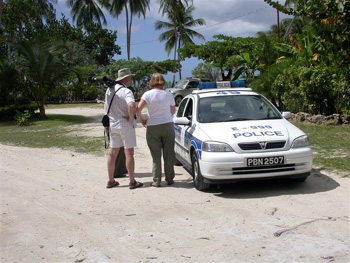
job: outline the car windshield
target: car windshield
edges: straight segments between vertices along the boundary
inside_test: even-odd
[[[174,88],[184,89],[186,86],[188,82],[188,80],[182,80],[178,81],[175,85]]]
[[[200,123],[223,122],[238,121],[255,120],[278,119],[282,118],[281,114],[274,108],[272,104],[263,97],[258,95],[231,95],[227,96],[222,96],[208,97],[200,98],[199,102],[198,115],[198,119]]]

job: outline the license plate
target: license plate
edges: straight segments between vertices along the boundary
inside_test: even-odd
[[[284,164],[284,156],[275,156],[273,157],[265,157],[251,158],[247,158],[247,166],[264,166],[275,165]]]

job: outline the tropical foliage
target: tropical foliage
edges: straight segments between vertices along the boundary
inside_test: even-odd
[[[100,25],[103,23],[105,26],[107,23],[106,19],[101,8],[103,5],[103,1],[99,0],[96,2],[93,0],[70,0],[66,3],[68,3],[69,7],[71,7],[71,11],[73,20],[77,25],[79,27],[84,27],[87,31],[92,32],[92,28],[95,24]]]
[[[192,13],[196,8],[192,5],[188,6],[188,2],[182,4],[182,1],[166,0],[160,0],[160,6],[162,13],[166,15],[169,21],[157,21],[155,25],[156,30],[160,30],[165,29],[166,31],[160,34],[159,39],[161,42],[166,41],[165,49],[169,55],[172,50],[174,50],[174,68],[173,72],[176,72],[176,62],[177,48],[185,46],[194,45],[193,37],[195,37],[204,40],[204,36],[201,34],[191,29],[193,27],[199,25],[204,25],[205,21],[202,19],[193,19]],[[179,68],[179,76],[181,80],[181,68]],[[178,65],[180,65],[180,62],[178,58]]]
[[[27,86],[31,94],[39,106],[40,114],[41,117],[45,117],[45,110],[44,106],[49,92],[54,88],[56,83],[60,81],[68,72],[69,67],[62,62],[58,57],[59,49],[64,48],[64,47],[42,37],[40,37],[32,41],[24,41],[14,44],[20,55],[18,59],[21,71],[21,75],[25,77],[29,82]]]
[[[252,88],[266,95],[277,106],[281,109],[287,109],[294,112],[305,111],[315,114],[328,114],[349,112],[350,104],[350,2],[343,0],[327,0],[323,1],[311,0],[286,1],[286,6],[282,6],[277,1],[263,0],[281,12],[291,15],[295,18],[282,21],[280,28],[273,26],[269,32],[259,32],[255,38],[236,38],[224,36],[214,36],[214,41],[207,42],[203,45],[187,46],[179,50],[181,59],[192,57],[197,57],[219,69],[223,80],[230,80],[245,77]],[[282,35],[281,43],[277,42],[277,29]]]
[[[116,32],[104,29],[98,24],[89,25],[92,32],[85,31],[81,28],[77,28],[71,25],[65,17],[57,20],[52,4],[43,5],[35,4],[35,1],[11,0],[5,2],[2,17],[2,27],[0,27],[0,95],[0,106],[16,104],[25,104],[35,100],[39,106],[41,118],[45,118],[45,102],[51,100],[59,101],[69,99],[96,99],[100,91],[87,82],[88,78],[96,74],[96,70],[100,67],[110,64],[114,55],[120,53],[120,48],[115,44]]]
[[[212,37],[217,40],[207,42],[202,45],[188,45],[179,50],[181,59],[196,57],[205,61],[205,62],[212,63],[212,65],[220,70],[221,80],[231,80],[234,69],[248,73],[249,77],[253,76],[254,70],[253,68],[248,68],[248,64],[254,65],[254,67],[258,66],[255,62],[256,58],[253,56],[254,43],[254,39],[250,38],[236,38],[220,35]]]
[[[218,72],[217,70],[212,64],[208,63],[199,63],[191,72],[193,76],[200,78],[207,78],[213,81],[215,81],[216,80],[218,76]]]
[[[132,58],[130,53],[131,43],[131,29],[134,16],[145,17],[150,5],[150,0],[71,0],[67,2],[73,16],[74,26],[64,17],[57,19],[52,1],[40,0],[2,0],[0,10],[0,106],[19,105],[27,105],[32,101],[36,101],[40,110],[41,117],[45,119],[45,105],[46,101],[89,100],[103,97],[104,89],[90,81],[93,76],[109,76],[113,78],[121,67],[129,67],[136,74],[133,85],[137,87],[144,86],[148,77],[155,71],[166,72],[178,73],[181,79],[181,62],[187,58],[195,57],[203,61],[191,72],[196,77],[203,77],[224,80],[234,80],[244,77],[251,88],[267,96],[280,110],[305,111],[315,114],[350,113],[350,0],[286,0],[284,5],[279,4],[277,0],[263,0],[280,12],[294,16],[272,26],[268,32],[257,32],[256,36],[244,38],[221,35],[214,36],[213,40],[196,46],[193,39],[203,39],[202,35],[191,28],[204,25],[204,20],[193,18],[194,4],[193,0],[157,0],[160,5],[160,12],[167,20],[155,23],[156,29],[161,30],[159,40],[165,42],[165,48],[169,55],[173,52],[173,59],[162,61],[145,61],[140,58]],[[115,55],[121,54],[120,46],[116,45],[117,32],[104,28],[106,20],[104,12],[109,12],[117,18],[125,11],[126,22],[128,59],[115,61]]]
[[[121,14],[124,9],[125,11],[126,22],[127,40],[127,56],[129,61],[130,59],[131,33],[133,18],[134,15],[141,16],[145,17],[147,9],[149,9],[150,0],[112,0],[110,4],[109,3],[105,6],[109,7],[109,11],[110,11],[112,15],[117,17]]]
[[[272,86],[275,87],[282,87],[286,91],[281,93],[283,104],[294,111],[303,110],[316,114],[330,114],[345,111],[350,108],[350,92],[349,88],[350,78],[350,72],[349,68],[350,58],[350,1],[336,0],[316,1],[310,0],[308,1],[294,1],[295,10],[289,9],[285,12],[295,15],[300,23],[304,25],[301,29],[300,33],[288,35],[286,41],[277,47],[280,55],[280,61],[285,60],[292,66],[284,69],[282,73],[278,75]],[[266,1],[280,10],[284,10],[281,6],[272,1]]]

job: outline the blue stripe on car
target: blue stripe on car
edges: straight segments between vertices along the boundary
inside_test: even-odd
[[[180,141],[181,139],[181,132],[182,128],[177,125],[174,125],[175,137],[176,140]]]
[[[191,140],[191,144],[194,148],[197,155],[198,159],[201,159],[202,145],[202,141],[197,138],[192,136]]]

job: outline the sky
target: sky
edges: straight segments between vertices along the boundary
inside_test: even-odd
[[[194,20],[200,18],[205,20],[206,25],[193,27],[192,29],[203,35],[206,40],[194,39],[195,44],[199,45],[212,40],[214,35],[221,34],[234,37],[245,37],[256,36],[257,32],[261,31],[265,32],[269,30],[271,26],[277,24],[277,11],[262,0],[193,0],[195,8],[193,15]],[[131,57],[138,57],[146,61],[161,61],[174,58],[174,52],[168,54],[165,50],[165,43],[158,40],[159,36],[163,31],[154,29],[156,20],[167,21],[167,17],[162,17],[159,11],[159,5],[156,0],[150,0],[150,10],[147,11],[145,20],[144,18],[133,17],[133,21],[131,39]],[[127,59],[126,44],[126,21],[124,11],[117,19],[109,15],[107,10],[103,10],[107,20],[107,26],[103,27],[112,30],[117,30],[117,39],[116,44],[120,46],[122,54],[114,57],[114,59]],[[182,78],[192,77],[191,71],[202,61],[195,58],[190,58],[182,62]],[[71,20],[70,9],[67,4],[67,0],[58,0],[58,4],[54,4],[57,16],[60,17],[62,13]],[[173,73],[164,76],[168,80],[172,80]],[[280,13],[280,21],[288,16]],[[285,0],[279,0],[279,4],[284,4]],[[176,80],[180,79],[177,73]]]

